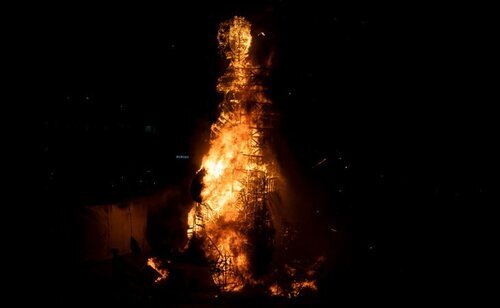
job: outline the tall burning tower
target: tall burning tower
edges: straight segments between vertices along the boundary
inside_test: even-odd
[[[225,73],[218,79],[217,90],[223,98],[219,106],[219,116],[211,128],[210,150],[203,158],[200,170],[202,181],[201,202],[197,202],[189,214],[188,238],[196,237],[203,240],[205,252],[211,264],[212,278],[222,291],[237,291],[248,285],[258,283],[260,277],[265,271],[272,247],[274,230],[270,213],[270,202],[272,194],[276,191],[277,165],[269,146],[273,125],[273,115],[270,108],[272,103],[266,95],[261,81],[262,69],[253,62],[249,54],[252,41],[251,24],[242,17],[235,17],[228,21],[221,23],[217,37],[220,50],[229,63]]]

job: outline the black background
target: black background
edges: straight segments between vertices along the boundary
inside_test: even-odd
[[[321,248],[333,260],[320,286],[320,297],[326,301],[392,299],[412,302],[428,294],[447,294],[460,299],[464,280],[477,264],[472,261],[484,236],[475,231],[476,216],[489,203],[494,143],[492,101],[485,90],[491,83],[479,69],[488,67],[481,50],[485,47],[487,25],[480,24],[475,11],[467,7],[401,6],[308,2],[274,1],[267,3],[246,1],[156,6],[140,5],[47,7],[29,29],[35,51],[32,56],[38,67],[34,78],[42,83],[38,117],[42,136],[39,149],[43,174],[41,183],[49,222],[61,204],[75,205],[116,200],[153,193],[178,184],[191,176],[205,147],[209,125],[215,118],[218,98],[215,89],[217,77],[225,67],[217,51],[216,32],[219,23],[235,15],[245,16],[253,23],[256,33],[263,31],[267,34],[259,39],[274,56],[268,92],[280,113],[280,134],[296,174],[312,196],[311,214],[327,244]],[[57,223],[49,224],[48,238],[57,237]],[[190,161],[177,160],[175,155],[190,155]],[[327,162],[313,168],[324,157]]]

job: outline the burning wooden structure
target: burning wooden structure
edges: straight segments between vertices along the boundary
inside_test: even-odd
[[[274,114],[271,110],[271,102],[266,95],[261,80],[263,69],[254,63],[249,54],[252,39],[250,22],[241,17],[236,17],[221,24],[218,35],[219,48],[229,63],[228,68],[218,81],[217,90],[223,97],[218,118],[211,128],[211,136],[210,149],[203,159],[201,168],[202,180],[201,202],[196,203],[189,215],[189,223],[188,238],[198,237],[203,239],[206,254],[211,263],[212,278],[221,291],[238,291],[247,285],[257,283],[261,275],[265,274],[266,260],[261,257],[271,254],[274,230],[269,207],[271,196],[276,190],[276,180],[279,176],[276,163],[269,145],[272,135]]]

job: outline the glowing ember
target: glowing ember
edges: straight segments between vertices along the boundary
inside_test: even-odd
[[[163,268],[161,262],[155,258],[151,257],[153,258],[149,258],[147,262],[147,265],[154,269],[160,276],[155,280],[155,283],[158,283],[167,279],[169,274],[167,269]]]
[[[269,292],[271,296],[285,296],[285,293],[280,286],[276,283],[273,283],[269,288]]]
[[[296,297],[300,295],[304,290],[308,290],[317,291],[317,289],[316,282],[311,280],[305,280],[303,281],[294,281],[292,284],[292,291],[289,297]]]
[[[316,281],[312,280],[306,280],[308,279],[300,281],[294,280],[286,291],[276,283],[272,284],[268,289],[269,295],[273,296],[293,298],[297,297],[301,295],[306,291],[317,291]]]

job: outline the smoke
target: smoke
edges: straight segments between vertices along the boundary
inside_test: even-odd
[[[147,235],[153,254],[166,258],[171,258],[177,254],[186,245],[187,241],[186,231],[187,229],[187,215],[193,203],[189,189],[188,178],[178,186],[174,187],[170,187],[158,194],[149,198],[148,202],[150,203],[149,210]]]
[[[285,246],[287,258],[290,259],[296,258],[304,260],[315,260],[323,255],[325,248],[328,242],[325,236],[324,227],[318,223],[317,217],[328,201],[324,196],[322,192],[317,189],[308,180],[303,171],[304,167],[302,163],[295,158],[288,145],[286,138],[283,133],[276,132],[276,137],[273,143],[273,148],[280,166],[280,172],[282,176],[279,186],[278,193],[275,197],[276,203],[272,205],[273,220],[278,233],[282,238],[276,241],[283,241]]]

